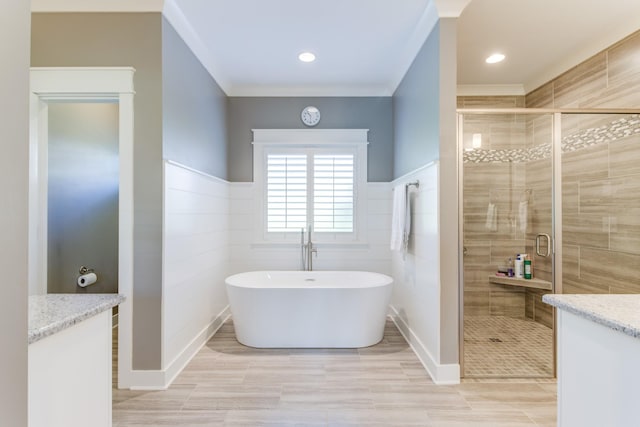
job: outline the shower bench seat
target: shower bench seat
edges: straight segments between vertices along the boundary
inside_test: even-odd
[[[504,277],[500,276],[490,275],[489,278],[489,282],[495,284],[499,284],[503,285],[514,286],[537,289],[552,291],[552,284],[551,282],[535,278],[530,279],[526,279],[511,277]]]

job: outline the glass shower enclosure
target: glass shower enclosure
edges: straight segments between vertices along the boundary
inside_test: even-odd
[[[640,216],[627,212],[629,208],[640,210],[640,158],[640,110],[460,109],[458,113],[458,143],[460,160],[461,252],[460,350],[462,376],[468,378],[553,378],[555,374],[555,322],[553,309],[542,302],[542,295],[549,293],[607,293],[623,290],[640,293],[640,282],[634,278],[637,288],[622,287],[630,280],[630,266],[640,260]],[[530,262],[531,276],[519,277],[518,255]],[[614,258],[621,250],[627,251],[624,259]],[[600,260],[606,260],[606,266],[596,267]]]

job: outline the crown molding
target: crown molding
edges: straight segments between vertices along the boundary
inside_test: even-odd
[[[439,19],[438,11],[433,1],[430,1],[424,11],[420,19],[411,36],[407,42],[396,72],[391,79],[390,84],[393,93],[398,88],[426,40],[433,30]]]
[[[282,86],[236,85],[229,88],[227,95],[233,97],[251,97],[255,96],[262,97],[389,97],[393,95],[393,91],[385,85],[364,85],[360,86],[346,85],[324,86],[302,86],[298,85]]]
[[[163,11],[163,15],[172,26],[185,43],[209,73],[226,95],[230,96],[230,83],[228,79],[215,63],[206,45],[195,31],[179,7],[174,0],[166,0]]]
[[[431,0],[434,2],[440,18],[455,18],[459,17],[462,12],[471,1],[472,0]]]

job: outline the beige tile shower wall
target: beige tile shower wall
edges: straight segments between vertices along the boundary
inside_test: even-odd
[[[638,134],[563,154],[563,293],[640,293],[640,277],[637,273],[640,260],[640,166],[640,138]],[[640,108],[640,31],[632,35],[525,96],[527,107],[584,108]],[[569,135],[580,129],[596,127],[611,121],[611,117],[595,116],[563,116],[563,135]]]
[[[616,44],[566,72],[560,76],[526,95],[526,108],[543,108],[547,107],[564,108],[639,108],[640,101],[640,30]]]
[[[563,205],[563,250],[563,293],[640,293],[640,279],[637,273],[637,267],[640,263],[640,170],[640,134],[563,155],[563,194],[565,198]]]
[[[525,106],[525,96],[457,96],[457,108],[519,108]]]

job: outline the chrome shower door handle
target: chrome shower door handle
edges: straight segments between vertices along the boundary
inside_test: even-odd
[[[541,233],[536,235],[536,255],[543,257],[547,257],[550,255],[551,251],[551,239],[549,235],[545,233]],[[546,250],[545,252],[541,252],[541,238],[543,238],[543,236],[546,240]]]

